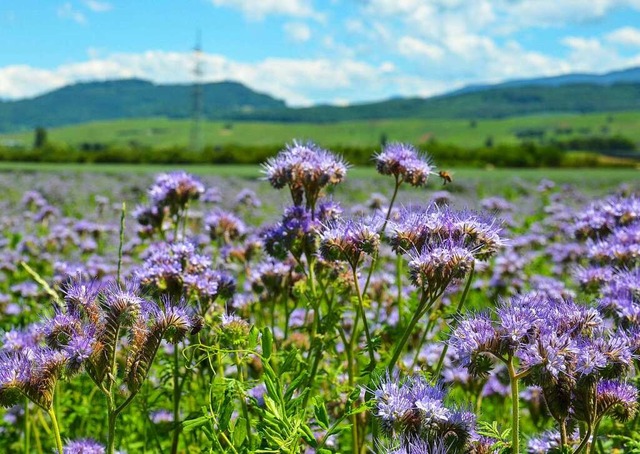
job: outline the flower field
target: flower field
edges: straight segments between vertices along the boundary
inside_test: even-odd
[[[640,179],[599,181],[577,178],[570,185],[546,178],[491,181],[479,186],[439,168],[409,144],[391,143],[372,157],[378,176],[350,178],[353,169],[342,158],[314,144],[294,141],[262,165],[262,179],[196,175],[177,170],[154,175],[35,172],[0,173],[2,238],[0,244],[0,453],[383,453],[406,454],[465,453],[640,453],[638,398],[640,354]]]

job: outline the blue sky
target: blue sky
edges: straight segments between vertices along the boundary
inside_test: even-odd
[[[197,30],[201,30],[203,79],[207,81],[235,80],[297,106],[321,103],[346,104],[403,96],[429,96],[472,84],[577,72],[598,73],[640,65],[640,0],[45,0],[2,0],[0,11],[0,99],[28,98],[74,82],[137,77],[160,83],[191,83],[194,63],[193,51]]]

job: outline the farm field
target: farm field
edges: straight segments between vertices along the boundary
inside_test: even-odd
[[[293,137],[311,138],[325,146],[365,146],[378,147],[383,137],[391,141],[403,141],[419,144],[434,139],[441,142],[466,147],[482,147],[489,137],[495,143],[513,144],[520,141],[516,133],[530,131],[543,131],[546,139],[566,139],[583,136],[621,135],[640,143],[640,112],[616,112],[600,114],[535,115],[493,120],[412,119],[340,122],[323,124],[291,123],[205,121],[201,123],[203,143],[207,145],[236,144],[250,146],[281,144]],[[134,142],[141,145],[157,147],[188,146],[191,126],[190,120],[172,120],[164,118],[149,118],[98,122],[50,129],[47,134],[51,142],[77,146],[84,142],[123,146]],[[20,133],[0,135],[0,143],[20,143],[29,147],[33,142],[33,130]]]
[[[139,166],[0,163],[0,225],[0,405],[0,452],[63,452],[184,453],[408,453],[407,443],[420,453],[510,453],[585,452],[610,453],[640,446],[638,431],[638,300],[640,225],[640,171],[636,169],[447,169],[453,180],[445,185],[427,160],[408,145],[386,147],[373,161],[375,168],[352,168],[331,153],[305,147],[278,155],[262,166]]]

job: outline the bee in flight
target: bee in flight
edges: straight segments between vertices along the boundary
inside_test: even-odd
[[[443,182],[443,186],[447,184],[448,183],[452,183],[453,180],[451,175],[448,171],[442,170],[438,172],[439,177],[442,178]]]

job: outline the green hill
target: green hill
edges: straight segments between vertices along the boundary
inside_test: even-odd
[[[211,83],[202,85],[203,116],[205,120],[246,121],[310,124],[399,119],[486,120],[545,114],[589,114],[640,110],[640,69],[633,69],[601,76],[575,75],[510,82],[491,86],[472,86],[444,95],[428,98],[401,98],[342,107],[323,105],[306,108],[289,108],[284,102],[234,82]],[[48,128],[109,120],[123,120],[153,118],[188,120],[191,116],[193,100],[193,87],[189,85],[158,85],[142,80],[132,79],[115,81],[83,83],[65,87],[31,99],[0,102],[0,133],[31,131],[38,126]]]
[[[590,113],[640,110],[640,83],[622,83],[607,86],[591,84],[579,84],[559,86],[527,86],[486,89],[481,91],[440,96],[426,99],[395,99],[382,102],[341,107],[333,106],[320,106],[301,109],[285,109],[267,110],[259,112],[233,114],[232,119],[291,122],[327,122],[353,120],[409,118],[494,119],[545,113]]]
[[[50,127],[94,121],[150,117],[189,118],[191,114],[193,101],[193,88],[189,85],[158,85],[142,80],[133,79],[126,80],[84,83],[68,86],[34,98],[15,101],[0,102],[0,132],[5,132],[32,129],[37,126]],[[207,118],[223,118],[236,114],[246,114],[266,109],[278,109],[286,107],[284,102],[263,94],[259,94],[238,83],[232,82],[202,84],[203,106],[203,115]]]

